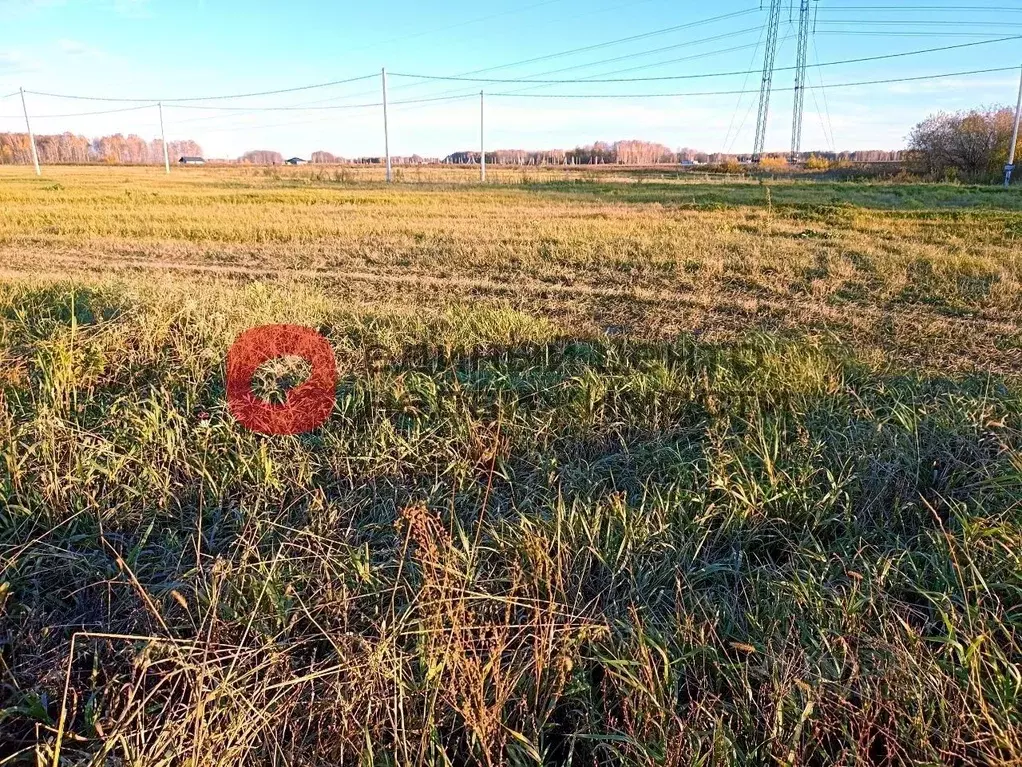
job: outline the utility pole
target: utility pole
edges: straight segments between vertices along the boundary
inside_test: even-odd
[[[804,109],[804,103],[810,22],[810,0],[801,0],[798,35],[792,135],[790,162],[795,163],[800,159]]]
[[[758,163],[764,150],[770,99],[778,40],[778,33],[783,0],[770,0],[770,5],[767,23],[767,34],[760,94],[756,133],[752,160]]]
[[[41,173],[35,142],[28,115],[25,99],[25,93],[23,87],[19,89],[21,97],[27,132],[28,134],[32,158],[36,175],[40,177]]]
[[[168,176],[170,174],[169,153],[165,134],[162,107],[162,103],[158,102],[159,115],[164,159],[165,163],[165,169]]]
[[[386,70],[384,66],[381,71],[382,81],[383,112],[384,124],[385,151],[386,173],[386,182],[391,183],[392,179],[391,156],[390,158],[389,141],[388,116],[387,107],[387,85]]]
[[[1006,188],[1010,186],[1014,165],[1016,153],[1016,147],[1019,135],[1020,121],[1022,118],[1022,74],[1020,74],[1020,81],[1018,99],[1017,103],[1013,135],[1009,149],[1009,158],[1008,163],[1005,168],[1005,179],[1004,183]]]
[[[480,148],[481,152],[480,157],[480,179],[481,183],[485,183],[486,179],[485,135],[484,104],[484,93],[481,89],[480,94]]]

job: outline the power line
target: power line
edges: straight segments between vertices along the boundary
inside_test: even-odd
[[[173,104],[168,106],[174,109],[209,110],[232,112],[255,113],[274,111],[306,111],[339,110],[376,106],[380,106],[382,102],[334,105],[324,106],[275,106],[253,107],[207,106],[203,106],[188,104]]]
[[[820,30],[815,34],[838,35],[888,36],[903,37],[925,37],[929,38],[940,37],[989,37],[1000,33],[993,30],[980,32],[930,31],[905,32],[889,31],[852,30]]]
[[[739,70],[732,71],[664,76],[598,79],[590,78],[556,79],[494,78],[483,78],[448,76],[421,75],[405,73],[388,73],[394,77],[400,77],[444,81],[456,81],[497,84],[598,84],[667,81],[746,75],[755,74],[760,70]],[[824,62],[814,65],[820,67],[870,62],[945,51],[1022,39],[1021,34],[996,39],[880,55]],[[773,68],[775,72],[797,70],[798,66]]]
[[[407,73],[391,73],[391,76],[429,80],[500,84],[548,85],[553,84],[598,84],[670,81],[756,74],[757,69],[679,75],[624,78],[603,78],[599,77],[560,79],[506,78],[483,78],[451,76],[422,75]],[[295,92],[366,79],[379,76],[375,74],[326,84],[317,84],[270,91],[232,96],[183,98],[170,100],[175,108],[246,112],[335,110],[380,105],[376,102],[364,104],[317,106],[268,106],[262,107],[194,106],[183,102],[201,101]],[[999,38],[872,56],[816,63],[815,68],[879,61],[1000,43],[1022,39],[1022,34]],[[88,112],[36,115],[40,118],[85,116],[107,114],[146,108],[155,105],[155,99],[136,107]],[[724,35],[632,54],[573,67],[577,68],[626,59],[681,46],[706,42],[728,36]],[[35,95],[82,100],[135,102],[141,99],[115,99],[26,91]],[[393,102],[397,104],[424,103],[433,99],[415,99]],[[680,61],[725,52],[716,51],[676,60]],[[631,71],[647,67],[665,65],[671,61],[631,68]],[[779,67],[774,71],[791,71],[798,67]],[[17,96],[17,92],[2,97]]]
[[[624,55],[542,72],[529,76],[530,78],[544,75],[576,70],[619,61],[628,60],[669,50],[693,46],[704,43],[737,36],[760,29],[758,26],[719,35],[684,42]],[[757,43],[720,49],[678,58],[616,70],[604,74],[616,74],[683,62],[740,50],[748,49]],[[375,91],[367,91],[305,103],[314,104],[345,98],[352,98],[359,95],[365,95],[375,93]],[[476,95],[476,91],[467,92],[456,89],[449,89],[437,95],[442,96],[450,94],[458,94],[459,98],[463,96],[467,97]],[[253,107],[231,107],[230,110],[237,110],[251,114],[255,114],[261,108]],[[427,84],[423,82],[395,86],[392,90],[412,87]],[[425,100],[404,100],[397,102],[391,102],[391,105],[420,103]],[[188,122],[196,120],[217,119],[223,116],[215,115],[182,122]],[[522,81],[530,84],[537,81],[530,79]],[[217,107],[200,107],[204,109],[221,109]],[[535,87],[545,87],[543,84]],[[511,64],[501,66],[513,66]],[[584,81],[590,81],[590,77]],[[364,106],[360,104],[352,106]]]
[[[547,75],[558,75],[563,72],[572,72],[576,70],[587,70],[591,66],[619,61],[626,61],[670,50],[676,50],[732,38],[760,31],[760,27],[750,27],[746,29],[706,37],[639,51],[609,58],[602,58],[598,60],[563,67],[559,70],[551,70],[547,72],[539,72],[534,75],[526,75],[516,82],[525,83],[558,83],[563,81],[545,81],[535,79]],[[667,63],[675,63],[679,61],[686,61],[694,58],[748,48],[748,44],[734,48],[724,48],[675,59],[636,66],[631,66],[627,69],[584,78],[588,82],[597,82],[594,78],[647,69],[652,66],[660,66]],[[503,82],[513,83],[512,78]],[[482,79],[474,82],[488,82]],[[467,82],[472,82],[467,78],[463,78]]]
[[[1022,26],[1022,22],[984,21],[942,20],[915,20],[903,19],[893,20],[859,19],[837,20],[819,19],[817,23],[830,25],[885,26],[903,26],[907,25],[918,26],[944,26],[948,25],[959,26],[990,26],[995,25],[999,27],[1017,27]]]
[[[696,27],[758,12],[755,8],[743,11],[730,13],[680,25],[663,28],[640,34],[596,44],[517,61],[505,64],[461,73],[454,77],[466,77],[563,57],[659,35],[683,29]],[[583,69],[601,64],[630,59],[657,52],[684,47],[756,31],[759,27],[752,27],[747,29],[659,48],[572,66],[538,73],[528,76],[533,78],[544,75]],[[418,83],[412,83],[397,87],[414,87],[426,84],[426,80]],[[449,89],[441,93],[467,92]],[[536,81],[528,79],[529,83]]]
[[[310,111],[369,108],[382,106],[382,102],[373,102],[348,105],[340,105],[325,107],[264,107],[260,108],[242,107],[210,107],[180,104],[163,105],[175,109],[187,109],[240,111],[251,114],[256,112],[273,111]],[[156,103],[137,106],[100,111],[60,114],[33,114],[33,119],[72,117],[111,114],[134,111],[157,107]],[[447,96],[402,100],[390,103],[395,104],[415,104],[431,102],[447,101],[462,98],[462,96]],[[0,115],[0,117],[18,117],[9,115]]]
[[[323,83],[258,92],[216,96],[163,99],[145,98],[96,97],[31,91],[25,91],[34,95],[57,98],[83,100],[114,102],[150,102],[155,103],[160,101],[164,103],[226,100],[259,96],[272,95],[316,89],[328,87],[375,78],[379,75],[377,73]]]
[[[506,64],[473,71],[464,74],[471,75],[538,62],[626,43],[696,27],[757,13],[758,9],[754,8],[716,16],[701,20],[659,29],[644,33],[586,46],[522,60]]]
[[[826,89],[824,85],[822,73],[817,69],[816,73],[824,104],[827,128],[824,129],[825,137],[829,128],[829,141],[832,151],[837,151],[836,139],[834,139],[833,126],[831,119]],[[811,42],[813,46],[814,56],[818,61],[819,54],[814,35]],[[816,100],[815,88],[810,89],[817,107],[817,111],[819,114],[819,106]],[[823,127],[822,117],[821,119],[821,127]]]
[[[719,35],[687,41],[657,48],[571,66],[537,73],[529,75],[520,82],[531,86],[514,92],[522,92],[548,86],[534,78],[546,75],[589,68],[594,66],[632,59],[664,51],[690,47],[705,43],[738,36],[747,33],[757,31],[760,27],[752,27]],[[616,74],[706,57],[745,48],[751,46],[739,46],[725,49],[719,49],[676,59],[617,70],[593,76],[600,77],[606,74]],[[467,92],[449,89],[442,93]],[[593,82],[592,77],[588,77],[582,81]],[[412,84],[404,87],[426,84],[426,82]]]
[[[331,119],[328,117],[318,117],[306,120],[291,120],[273,123],[247,124],[214,127],[205,131],[207,133],[230,131],[236,130],[240,128],[257,129],[307,124]],[[406,100],[398,102],[388,102],[388,106],[396,104],[420,103],[426,101],[452,101],[478,98],[478,93],[465,96],[453,96],[423,99]],[[382,107],[382,102],[371,104],[363,104],[358,107]]]
[[[101,115],[119,113],[142,110],[156,107],[157,103],[151,103],[136,106],[106,110],[73,113],[55,114],[32,114],[32,119],[60,118]]]
[[[555,58],[572,54],[586,49],[571,49],[571,50],[556,52],[543,57],[515,61],[495,66],[459,73],[465,76],[521,66],[538,60]],[[598,14],[645,3],[651,0],[637,0],[608,8],[596,10],[587,11],[585,16],[590,17]],[[599,44],[593,47],[610,46],[631,40],[633,38],[624,38]],[[427,83],[408,83],[396,86],[391,90],[405,89],[418,87]],[[729,18],[733,14],[727,14],[719,17],[714,17],[697,22],[694,24],[702,24]],[[673,27],[647,32],[645,36],[667,33],[675,29]],[[370,95],[376,91],[362,91],[346,96],[350,98],[366,95]],[[751,9],[742,13],[753,13],[756,9]],[[575,18],[581,14],[573,14],[570,18]],[[567,19],[560,19],[553,23],[558,23]],[[441,93],[452,93],[453,89]]]
[[[693,28],[757,13],[757,9],[752,8],[741,11],[732,12],[678,25],[656,29],[648,32],[607,41],[577,48],[569,49],[507,63],[461,73],[454,77],[466,77],[555,59],[662,35],[685,29]],[[583,65],[578,65],[554,72],[564,71],[633,57],[646,54],[637,53],[626,56]],[[393,89],[415,87],[424,83],[410,83],[403,86],[399,85]],[[699,42],[693,41],[688,43],[662,48],[656,50],[665,50]],[[741,33],[733,32],[724,36],[733,36]],[[370,92],[362,92],[352,96],[364,95]],[[758,26],[744,31],[755,31]],[[452,89],[442,93],[453,93]]]
[[[868,11],[896,12],[905,11],[952,12],[1022,12],[1022,7],[992,6],[936,6],[932,5],[926,6],[890,4],[892,5],[869,5],[828,7],[827,12]]]
[[[362,109],[384,105],[381,100],[358,104],[340,104],[333,106],[315,106],[303,107],[281,106],[263,106],[259,111],[316,111],[326,109]],[[462,98],[468,98],[468,96],[432,96],[425,98],[410,98],[397,101],[388,101],[387,105],[398,104],[418,104],[439,101],[452,101]],[[246,114],[251,115],[256,113],[254,108],[240,106],[236,107],[226,106],[195,106],[180,104],[172,104],[174,109],[239,109]],[[223,115],[218,115],[205,118],[210,120],[229,116]],[[178,123],[193,122],[204,118],[196,118],[190,121],[180,120]]]
[[[743,96],[739,96],[736,103],[729,125],[722,144],[722,149],[726,150],[729,145],[729,141],[731,137],[735,122],[742,104]],[[763,42],[763,35],[766,30],[766,26],[761,31],[748,66],[751,68],[755,60],[758,53],[760,44]],[[743,91],[747,87],[748,83],[749,75],[746,75],[741,86]],[[744,126],[744,119],[741,127]]]
[[[626,94],[521,94],[506,92],[487,93],[488,96],[526,98],[601,99],[628,98],[652,98],[706,96],[737,95],[741,93],[754,93],[759,91],[744,91],[731,90],[723,91]],[[1017,66],[1002,67],[909,77],[884,79],[833,84],[827,87],[831,89],[858,86],[907,82],[971,75],[1015,71]],[[780,90],[793,91],[793,87]]]
[[[751,43],[720,49],[716,49],[702,53],[666,60],[611,71],[585,78],[586,81],[611,75],[664,66],[718,55],[753,48],[758,49],[762,42],[762,33],[756,43]],[[665,48],[650,52],[659,52],[667,49]],[[673,48],[678,46],[670,46],[667,48]],[[755,60],[755,52],[752,59]]]
[[[379,76],[375,74],[366,75],[311,85],[299,86],[268,91],[212,96],[167,99],[112,97],[94,97],[43,92],[26,91],[35,95],[58,98],[114,102],[154,102],[162,101],[165,105],[175,103],[226,100],[266,95],[274,95],[328,87],[371,79]],[[660,35],[743,16],[756,12],[756,9],[746,9],[693,22],[662,28],[639,34],[582,47],[553,53],[465,73],[467,75],[483,73],[571,55],[589,50],[593,50]],[[339,97],[348,98],[371,94],[376,91],[368,91]],[[248,108],[244,110],[253,113],[264,109]]]

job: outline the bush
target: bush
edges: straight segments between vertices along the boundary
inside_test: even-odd
[[[807,159],[805,167],[809,170],[820,171],[825,171],[830,169],[832,165],[830,161],[824,158],[819,157],[814,154]]]
[[[763,168],[774,169],[786,168],[788,165],[788,159],[782,156],[766,155],[761,157],[759,165]]]
[[[1004,166],[1007,162],[1013,127],[1014,113],[1011,108],[988,108],[950,114],[942,112],[929,117],[914,128],[909,141],[914,161],[922,171],[934,178],[986,182],[999,180]]]

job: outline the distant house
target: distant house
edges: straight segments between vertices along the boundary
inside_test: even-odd
[[[186,156],[182,156],[179,160],[179,164],[196,165],[204,165],[205,161],[202,157]]]
[[[301,158],[297,157],[293,157],[286,160],[285,163],[289,165],[296,165],[305,164],[308,162]]]

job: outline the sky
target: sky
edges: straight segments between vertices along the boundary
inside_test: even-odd
[[[758,0],[490,0],[484,3],[461,0],[358,2],[227,0],[0,0],[0,97],[23,88],[35,133],[138,134],[149,140],[161,135],[156,102],[162,100],[167,139],[196,139],[208,157],[235,157],[253,148],[306,157],[317,149],[348,157],[382,155],[384,143],[380,69],[388,68],[390,150],[395,155],[441,156],[480,146],[480,90],[485,90],[485,147],[543,149],[633,138],[708,151],[750,152],[754,138],[766,16]],[[903,148],[913,125],[933,112],[1015,103],[1022,60],[1022,0],[821,0],[814,4],[802,145],[804,151]],[[768,152],[790,148],[798,8],[783,10],[766,144]],[[513,79],[569,79],[583,82],[552,84],[435,81],[410,78],[406,74]],[[24,131],[19,97],[0,98],[0,131]],[[204,101],[174,101],[304,87],[358,77],[363,80],[272,95]],[[974,43],[969,47],[849,64],[814,65]],[[932,75],[1002,67],[1016,70],[933,79]],[[904,82],[846,86],[854,82],[924,77]],[[138,102],[67,99],[42,93]],[[586,83],[586,79],[632,79],[628,82]]]

